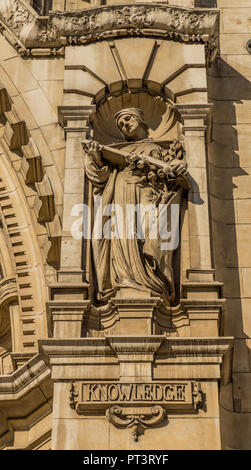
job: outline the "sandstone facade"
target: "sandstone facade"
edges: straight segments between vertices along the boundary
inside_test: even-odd
[[[251,114],[250,59],[250,0],[214,0],[170,0],[165,2],[56,0],[4,0],[0,8],[0,268],[0,449],[128,449],[191,450],[250,449],[251,375],[250,347],[251,343],[250,301],[251,252],[249,246],[250,216],[250,176],[249,147]],[[151,202],[159,225],[164,208],[178,207],[178,244],[161,246],[163,237],[137,236],[108,237],[110,219],[119,230],[126,220],[125,208],[140,203],[145,209]],[[103,215],[100,236],[95,235],[96,197],[102,198]],[[150,233],[154,222],[149,217],[144,219]]]

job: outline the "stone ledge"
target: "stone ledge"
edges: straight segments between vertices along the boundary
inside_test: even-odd
[[[37,354],[25,364],[10,375],[4,375],[0,376],[0,402],[5,401],[16,400],[21,398],[31,389],[36,387],[39,383],[43,381],[50,376],[50,371],[42,359]]]

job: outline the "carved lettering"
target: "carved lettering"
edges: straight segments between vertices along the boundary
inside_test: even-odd
[[[119,384],[117,383],[95,384],[86,383],[82,385],[82,398],[84,402],[94,403],[98,402],[102,403],[107,402],[118,402],[122,403],[135,402],[185,402],[187,399],[190,383],[169,383],[137,384]]]

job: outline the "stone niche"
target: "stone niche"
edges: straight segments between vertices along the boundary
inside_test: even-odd
[[[231,371],[232,338],[220,337],[224,304],[221,293],[222,285],[216,281],[211,259],[211,249],[206,148],[210,133],[211,106],[207,98],[206,68],[216,53],[216,13],[194,12],[193,21],[187,20],[193,11],[149,4],[98,9],[92,16],[86,11],[85,25],[88,35],[82,37],[78,21],[73,23],[71,14],[56,14],[53,20],[65,48],[64,100],[59,110],[59,121],[64,128],[67,144],[66,151],[65,192],[61,260],[57,284],[52,286],[48,310],[51,338],[39,342],[41,355],[52,370],[54,396],[52,448],[61,449],[220,449],[220,425],[218,395],[219,382],[228,383]],[[174,161],[172,193],[182,204],[180,239],[175,268],[168,255],[156,275],[162,259],[157,248],[159,265],[152,265],[147,257],[123,256],[123,263],[134,260],[133,282],[128,283],[128,273],[116,277],[121,251],[101,237],[95,246],[92,239],[72,238],[72,204],[88,204],[92,219],[94,211],[94,195],[102,195],[111,203],[125,190],[124,182],[140,193],[133,170],[147,167],[148,173],[140,183],[144,187],[156,190],[159,179],[167,177]],[[124,139],[123,120],[129,116],[138,122],[133,138]],[[169,19],[175,9],[180,33],[175,36],[170,26],[160,29],[165,20],[164,9]],[[127,173],[116,188],[116,182],[125,169]],[[165,185],[162,180],[158,187],[160,196]],[[163,278],[170,289],[160,288]],[[149,276],[144,277],[143,272],[147,265]],[[176,274],[173,280],[171,267]]]

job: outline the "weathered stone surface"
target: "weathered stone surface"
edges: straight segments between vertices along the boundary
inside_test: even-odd
[[[251,66],[246,43],[250,38],[250,0],[219,0],[215,11],[216,1],[170,0],[167,4],[111,1],[99,6],[80,0],[53,0],[50,15],[41,18],[31,7],[32,2],[12,0],[12,11],[1,8],[0,59],[0,207],[1,211],[0,252],[0,449],[122,449],[138,451],[156,449],[250,449],[249,429],[250,425],[251,322],[250,180]],[[91,219],[94,213],[93,191],[104,196],[105,202],[138,202],[159,204],[164,187],[159,170],[174,160],[178,165],[166,187],[167,203],[176,201],[181,181],[176,172],[187,164],[189,176],[181,196],[179,243],[163,257],[163,250],[154,248],[155,239],[134,239],[125,253],[102,235],[95,249],[94,234],[86,239],[71,234],[74,220],[82,229],[81,212],[85,202]],[[104,181],[97,177],[100,167],[91,176],[86,161],[89,148],[92,159],[96,158],[93,140],[108,147],[101,148],[108,192],[100,191]],[[130,142],[130,129],[116,127],[115,113],[130,107],[129,116],[136,115],[141,133]],[[139,164],[138,176],[132,171],[125,190],[123,176],[127,167]],[[126,160],[122,152],[132,145],[135,162]],[[151,164],[146,173],[142,169],[142,152]],[[156,290],[155,282],[162,282],[166,275],[170,283]],[[135,108],[140,108],[150,129],[147,135],[142,116]],[[121,275],[109,278],[113,269]],[[143,251],[150,240],[151,250]],[[110,286],[117,287],[111,296]],[[88,227],[86,214],[83,227]],[[156,159],[156,147],[161,151]]]

